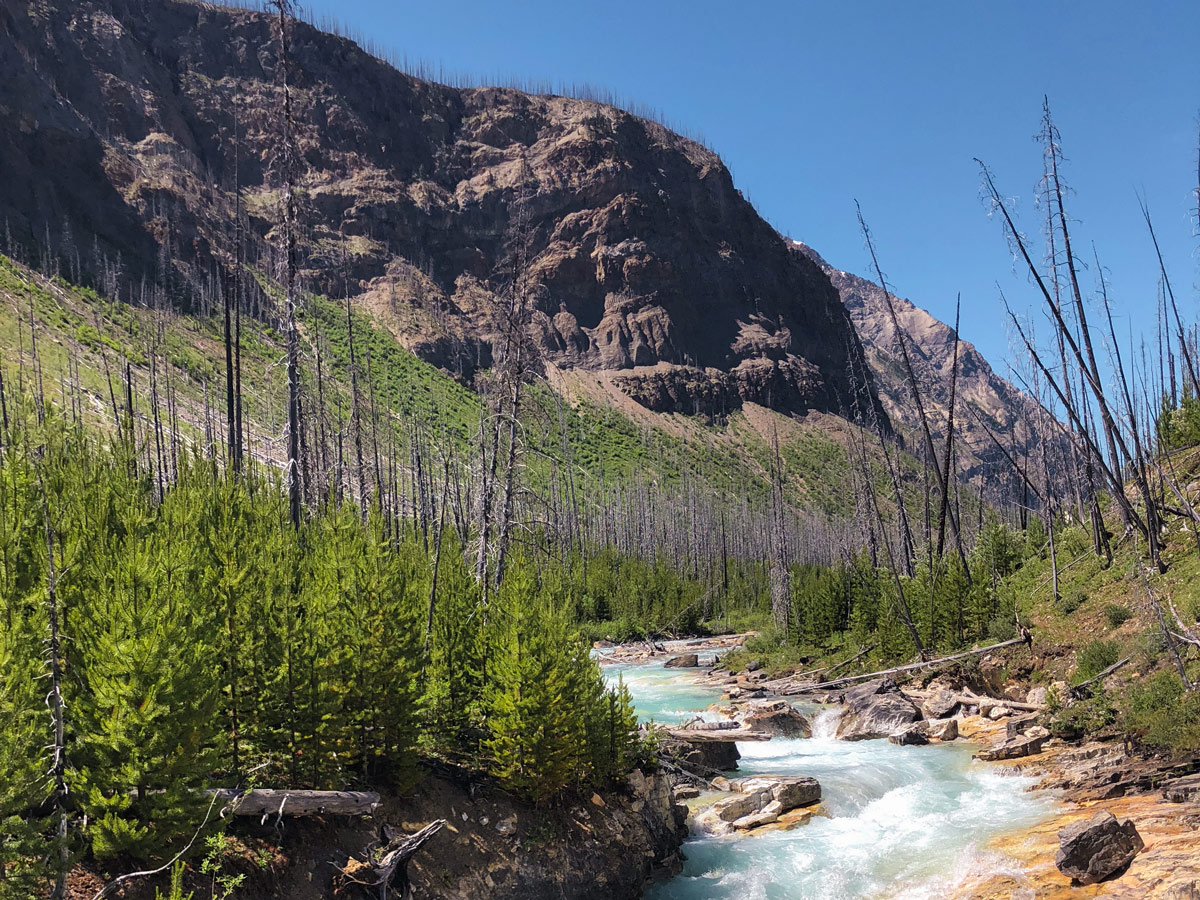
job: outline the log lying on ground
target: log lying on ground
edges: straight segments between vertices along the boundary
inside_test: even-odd
[[[1092,678],[1071,687],[1069,690],[1070,696],[1078,698],[1084,695],[1093,683],[1101,682],[1109,676],[1130,662],[1130,657],[1125,657],[1114,664],[1108,667]]]
[[[981,701],[991,701],[996,704],[1015,710],[1030,712],[1042,711],[1043,706],[1022,701],[1010,700],[1006,698],[1001,698],[978,695],[970,691],[951,692],[955,700],[960,704],[966,706],[978,706]],[[903,693],[911,699],[918,700],[924,700],[936,692],[922,690],[914,691],[904,690]]]
[[[867,681],[895,674],[919,670],[1013,646],[1029,643],[1028,639],[1023,636],[980,648],[922,662],[899,666],[884,670],[860,675],[855,675],[821,683],[803,685],[804,691],[825,690],[863,681]]]
[[[372,815],[381,803],[380,794],[373,792],[256,789],[243,792],[227,789],[207,792],[215,795],[228,811],[237,816],[267,816],[271,815],[294,816],[317,815],[361,816]]]

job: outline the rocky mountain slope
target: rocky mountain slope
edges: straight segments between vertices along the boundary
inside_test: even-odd
[[[532,284],[536,338],[545,359],[560,368],[614,373],[610,382],[647,409],[722,418],[748,401],[785,412],[844,411],[856,402],[878,405],[870,384],[855,389],[847,373],[863,359],[859,341],[835,290],[815,263],[793,252],[733,186],[729,172],[713,152],[654,123],[596,102],[501,89],[455,89],[405,76],[345,40],[300,23],[291,30],[292,98],[302,159],[302,260],[308,286],[336,297],[348,291],[414,352],[467,380],[488,361],[499,329],[497,300],[520,273]],[[0,0],[0,75],[8,87],[0,104],[0,212],[11,240],[98,280],[162,283],[175,296],[201,303],[232,259],[235,189],[240,188],[257,265],[269,269],[272,231],[280,217],[280,48],[271,16],[185,0]]]
[[[1022,458],[1027,445],[1031,451],[1054,425],[1043,424],[1042,414],[1030,397],[1000,376],[969,341],[959,341],[956,428],[960,440],[958,464],[968,479],[986,472],[1011,474],[1011,467],[988,430],[1016,460]],[[860,337],[883,406],[898,429],[913,438],[909,446],[915,446],[920,426],[896,341],[896,333],[881,289],[877,283],[831,266],[809,245],[792,241],[794,250],[817,263],[835,285]],[[896,317],[909,342],[910,353],[930,422],[938,438],[944,440],[955,342],[954,330],[910,301],[893,295]]]

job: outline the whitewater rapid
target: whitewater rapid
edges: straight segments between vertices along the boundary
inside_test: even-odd
[[[723,837],[695,834],[684,847],[687,858],[682,874],[649,890],[647,900],[931,900],[947,896],[958,886],[1011,868],[1007,858],[984,849],[993,837],[1023,830],[1051,816],[1054,802],[1050,796],[1026,791],[1032,780],[1006,774],[970,758],[973,748],[965,743],[900,748],[884,740],[845,742],[834,739],[839,710],[796,704],[804,713],[814,715],[813,738],[740,743],[739,774],[773,773],[814,776],[823,785],[822,815],[792,830]],[[661,661],[638,665],[606,666],[609,681],[623,680],[632,693],[639,716],[669,725],[688,720],[719,699],[719,691],[693,682],[694,673],[663,668]]]

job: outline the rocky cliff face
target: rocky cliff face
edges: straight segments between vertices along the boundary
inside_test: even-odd
[[[960,440],[957,452],[960,469],[969,479],[988,471],[1011,474],[1011,467],[982,426],[980,419],[1014,457],[1021,460],[1027,441],[1030,452],[1044,436],[1039,409],[1027,395],[999,376],[971,343],[960,340],[958,352],[958,375],[955,430]],[[808,245],[792,241],[794,251],[816,262],[835,285],[860,337],[879,397],[896,427],[913,437],[919,434],[919,422],[882,290],[876,283],[831,266]],[[953,329],[904,298],[892,296],[897,320],[910,341],[909,350],[931,426],[940,442],[945,438],[955,338]]]
[[[655,124],[600,103],[498,89],[458,90],[405,76],[342,39],[297,22],[291,33],[293,99],[303,165],[303,262],[309,286],[339,296],[347,290],[420,355],[465,377],[489,360],[498,326],[498,299],[521,270],[533,285],[535,339],[546,359],[566,368],[620,370],[619,387],[648,408],[717,416],[748,400],[785,411],[844,411],[857,401],[877,404],[870,385],[856,389],[846,373],[863,352],[837,293],[814,261],[793,252],[733,186],[729,172],[712,152]],[[49,242],[59,260],[95,274],[121,266],[127,284],[146,278],[194,298],[231,260],[234,187],[239,185],[257,248],[268,247],[279,212],[279,48],[271,16],[181,0],[0,0],[0,75],[7,87],[0,108],[0,212],[15,239],[28,247]]]

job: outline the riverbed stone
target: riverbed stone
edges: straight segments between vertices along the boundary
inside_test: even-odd
[[[845,692],[846,707],[837,729],[837,738],[851,741],[884,738],[908,725],[921,719],[922,713],[908,698],[903,695],[896,684],[888,678],[853,687]]]
[[[929,743],[929,738],[927,732],[927,722],[917,722],[904,728],[900,729],[888,736],[889,742],[900,746],[922,746]]]
[[[730,789],[736,792],[748,794],[757,794],[765,790],[769,796],[769,800],[780,802],[782,812],[786,812],[798,807],[811,805],[820,801],[822,788],[816,779],[804,776],[776,775],[760,775],[730,780]]]
[[[935,692],[924,701],[921,708],[923,715],[928,719],[945,719],[954,715],[960,704],[954,691],[942,689]]]
[[[1033,726],[1025,734],[1004,741],[996,746],[975,753],[975,758],[986,761],[994,761],[1020,758],[1040,753],[1045,742],[1049,735],[1041,726]]]
[[[1054,860],[1058,869],[1078,884],[1084,885],[1098,882],[1125,868],[1145,845],[1132,820],[1118,820],[1111,812],[1103,811],[1098,813],[1089,820],[1076,822],[1059,831],[1060,848]]]
[[[1200,801],[1200,774],[1176,778],[1164,785],[1162,792],[1165,799],[1171,802],[1179,803],[1193,801]]]
[[[950,742],[956,740],[959,734],[958,721],[953,718],[948,718],[928,722],[928,734],[930,738],[942,742]]]
[[[664,664],[666,668],[695,668],[699,666],[699,661],[698,654],[694,653],[688,653],[676,656],[669,659]]]
[[[716,801],[711,808],[714,815],[722,821],[732,823],[744,817],[759,813],[772,799],[771,793],[766,788],[752,791],[733,793]]]
[[[741,717],[742,724],[751,730],[775,736],[794,738],[810,738],[812,733],[810,720],[784,700],[777,700],[765,703],[757,704]]]

